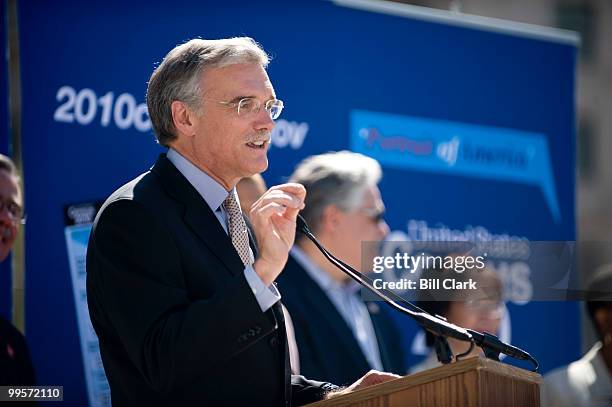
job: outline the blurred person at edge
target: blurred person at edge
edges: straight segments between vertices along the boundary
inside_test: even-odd
[[[4,262],[12,249],[22,220],[23,212],[23,199],[19,183],[19,177],[11,159],[1,154],[0,156],[0,262]],[[35,379],[34,370],[25,338],[11,323],[0,316],[0,385],[35,385]]]
[[[246,225],[235,189],[239,179],[267,170],[271,131],[283,107],[266,72],[269,56],[251,37],[215,40],[193,39],[172,49],[152,73],[147,90],[147,107],[158,143],[168,148],[151,169],[115,191],[102,206],[94,222],[87,250],[87,299],[92,324],[98,336],[103,364],[110,386],[113,405],[195,405],[277,406],[300,405],[342,394],[398,377],[389,373],[370,372],[344,390],[332,384],[291,374],[280,294],[274,282],[283,269],[295,237],[297,211],[304,206],[305,189],[294,183],[272,186],[252,206],[249,214],[252,230]],[[254,244],[253,233],[259,245]]]
[[[612,407],[612,264],[608,264],[598,268],[587,284],[586,299],[587,312],[596,332],[598,340],[582,358],[566,366],[558,368],[545,375],[541,388],[541,397],[542,407]]]
[[[286,295],[285,304],[293,319],[299,353],[301,373],[314,378],[327,378],[338,385],[351,383],[370,369],[382,370],[402,374],[407,372],[399,331],[391,318],[389,306],[378,301],[364,302],[360,291],[361,286],[329,262],[305,236],[299,234],[284,270],[278,280],[279,287]],[[289,180],[304,185],[306,192],[305,206],[301,213],[318,240],[332,253],[356,269],[362,269],[362,263],[371,265],[380,241],[388,234],[389,228],[383,218],[385,208],[378,186],[382,173],[380,165],[373,158],[347,151],[339,151],[308,157],[298,164]]]
[[[448,322],[469,329],[496,334],[505,311],[505,306],[503,302],[503,286],[498,274],[486,268],[481,271],[474,269],[459,273],[452,270],[440,270],[431,268],[424,270],[419,278],[439,282],[439,289],[427,289],[419,291],[416,305],[433,315],[439,315],[446,318]],[[432,349],[427,357],[421,362],[410,369],[411,374],[437,367],[442,366],[433,347],[435,338],[429,331],[425,331],[426,345]],[[457,282],[466,282],[471,279],[476,282],[477,289],[445,290],[442,285],[442,280],[452,277]],[[465,352],[469,349],[470,343],[451,338],[447,338],[450,348],[455,356]],[[482,350],[476,345],[469,354],[463,357],[472,357],[482,355]]]

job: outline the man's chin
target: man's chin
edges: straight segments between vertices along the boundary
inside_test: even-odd
[[[253,163],[254,164],[249,167],[251,167],[248,172],[249,172],[249,176],[261,173],[267,170],[269,163],[266,155],[264,158]]]

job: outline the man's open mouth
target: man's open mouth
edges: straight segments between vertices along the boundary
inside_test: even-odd
[[[259,140],[261,141],[248,142],[246,145],[251,148],[260,149],[261,149],[265,148],[268,142],[269,141],[263,140]]]

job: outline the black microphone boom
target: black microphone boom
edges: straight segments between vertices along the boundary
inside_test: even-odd
[[[406,301],[394,293],[386,289],[379,289],[374,286],[371,279],[337,258],[323,247],[313,235],[304,219],[298,214],[297,221],[297,230],[301,232],[311,240],[329,261],[360,284],[365,287],[399,311],[412,317],[422,326],[436,335],[441,335],[451,337],[464,341],[472,341],[472,338],[466,329],[457,326],[434,316]],[[418,312],[413,311],[403,307],[400,303],[407,304],[414,308],[418,308]]]
[[[376,288],[371,279],[336,257],[321,245],[311,231],[302,216],[298,214],[296,222],[297,230],[309,238],[327,259],[338,268],[360,284],[376,295],[395,309],[411,317],[425,329],[440,337],[450,337],[471,343],[470,349],[462,355],[468,354],[475,344],[483,348],[486,357],[499,361],[500,353],[519,359],[531,361],[535,367],[534,371],[538,371],[539,363],[530,354],[516,347],[504,343],[494,335],[460,327],[446,321],[438,316],[434,316],[389,290]],[[403,304],[411,308],[405,308]]]
[[[538,372],[539,366],[539,362],[528,353],[517,347],[505,343],[495,336],[487,332],[481,333],[471,329],[466,329],[473,337],[476,344],[484,350],[486,357],[494,360],[499,361],[499,353],[504,354],[512,357],[516,359],[531,361],[535,366],[534,371]]]

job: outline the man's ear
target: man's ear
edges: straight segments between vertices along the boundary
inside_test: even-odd
[[[195,113],[183,102],[179,101],[172,101],[171,108],[173,123],[178,133],[190,137],[195,135],[194,122],[195,117]]]
[[[341,220],[342,213],[337,206],[332,204],[327,206],[322,212],[320,226],[320,230],[325,233],[333,233],[337,230]]]

